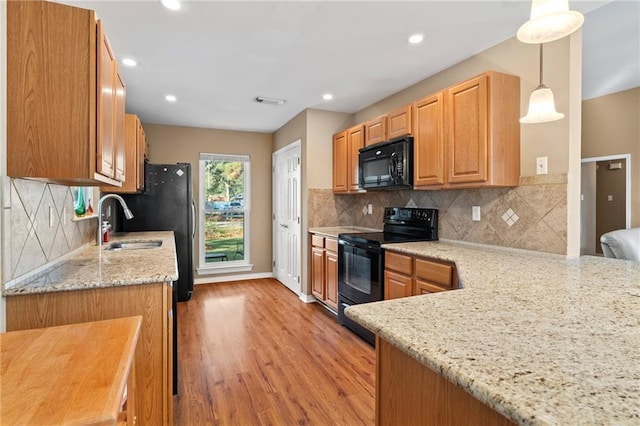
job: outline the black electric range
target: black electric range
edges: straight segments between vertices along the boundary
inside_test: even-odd
[[[345,316],[344,311],[346,307],[357,304],[379,301],[384,299],[384,251],[381,247],[382,244],[420,241],[433,241],[438,240],[438,209],[392,207],[386,207],[384,213],[384,225],[383,232],[338,234],[338,314],[339,322],[348,327],[373,345],[374,339],[373,334]]]

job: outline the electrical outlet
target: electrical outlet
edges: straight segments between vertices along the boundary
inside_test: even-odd
[[[475,221],[480,221],[481,219],[481,210],[480,206],[472,206],[472,220]]]
[[[54,208],[53,206],[49,206],[49,228],[53,228],[55,223],[55,219]]]
[[[368,214],[371,215],[373,210],[372,208],[372,204],[368,204],[367,206]]]
[[[608,195],[607,198],[608,201],[613,201],[613,195]]]
[[[545,157],[537,157],[536,160],[536,174],[539,175],[544,174],[548,174],[548,157],[544,156]]]

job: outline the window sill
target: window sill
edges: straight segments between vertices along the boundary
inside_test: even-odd
[[[240,272],[248,272],[253,270],[253,264],[236,264],[234,265],[219,265],[214,266],[208,265],[204,267],[197,268],[197,275],[210,275],[231,273]]]

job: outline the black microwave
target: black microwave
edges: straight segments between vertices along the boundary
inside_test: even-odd
[[[408,136],[380,143],[363,148],[359,150],[359,183],[361,188],[369,190],[381,189],[411,189],[413,182],[413,137]]]

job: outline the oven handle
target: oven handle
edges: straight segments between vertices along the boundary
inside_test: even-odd
[[[339,239],[338,242],[339,245],[347,246],[355,248],[357,248],[370,252],[376,253],[380,253],[381,252],[381,248],[377,246],[366,244],[353,243],[345,240]]]

